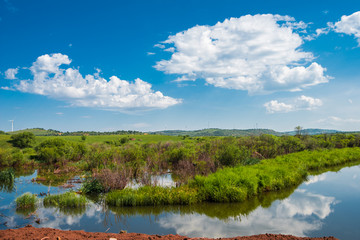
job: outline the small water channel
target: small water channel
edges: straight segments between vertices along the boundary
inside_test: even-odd
[[[360,166],[345,167],[336,172],[327,172],[320,175],[312,176],[307,181],[293,189],[267,194],[242,203],[230,204],[213,204],[209,203],[187,206],[139,207],[105,208],[102,203],[91,201],[85,209],[65,210],[40,206],[33,214],[23,214],[16,211],[14,200],[24,192],[39,193],[48,191],[52,194],[63,192],[69,190],[61,187],[51,187],[31,181],[37,175],[37,171],[16,178],[13,190],[3,189],[0,193],[0,229],[16,228],[31,224],[36,227],[49,227],[53,228],[117,233],[121,230],[151,234],[179,234],[191,237],[226,237],[250,235],[265,233],[278,233],[312,237],[327,236],[334,236],[343,240],[358,239],[360,235],[360,206]],[[41,219],[40,224],[35,223],[35,219]],[[74,184],[74,191],[81,186]],[[171,182],[167,174],[165,182]]]

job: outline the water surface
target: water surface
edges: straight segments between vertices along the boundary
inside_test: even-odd
[[[312,237],[327,236],[334,236],[340,239],[358,239],[360,235],[360,207],[360,166],[344,167],[339,172],[329,172],[309,177],[308,181],[296,187],[279,192],[269,193],[242,203],[228,204],[221,204],[207,203],[189,206],[137,207],[106,208],[101,202],[90,202],[86,208],[73,210],[69,209],[45,208],[41,206],[31,215],[16,213],[14,199],[24,192],[40,193],[49,191],[49,187],[30,181],[36,177],[36,171],[30,175],[17,178],[13,192],[1,191],[0,196],[0,229],[21,227],[30,224],[37,227],[49,227],[53,228],[117,233],[121,230],[151,234],[179,234],[191,237],[226,237],[250,235],[266,233],[278,233]],[[51,194],[68,191],[59,187],[50,187]],[[34,223],[37,218],[41,219],[40,224]]]

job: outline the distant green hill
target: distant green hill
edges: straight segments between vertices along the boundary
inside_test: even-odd
[[[258,136],[264,134],[268,134],[277,136],[288,135],[296,135],[296,131],[279,132],[269,129],[248,129],[244,130],[236,129],[223,129],[212,128],[208,129],[196,130],[191,131],[177,130],[170,130],[151,132],[148,134],[154,134],[174,136],[179,136],[177,135],[183,136],[187,135],[191,137],[200,136]],[[341,133],[345,133],[337,130],[321,129],[303,129],[301,134],[305,135],[330,134]],[[354,133],[356,132],[351,132]]]
[[[163,135],[176,136],[180,135],[181,136],[185,136],[187,135],[191,137],[200,136],[252,136],[265,134],[269,134],[278,136],[282,135],[282,133],[274,131],[275,130],[265,129],[249,129],[245,130],[235,129],[226,129],[211,128],[207,129],[197,130],[192,131],[174,130],[168,130],[162,131],[150,132],[150,134],[156,134]]]
[[[7,132],[7,133],[11,135],[20,133],[25,132],[32,132],[34,135],[39,136],[55,136],[59,135],[60,131],[49,129],[48,130],[41,128],[30,128],[32,129],[17,130],[19,131]]]
[[[159,135],[176,136],[188,136],[192,137],[201,136],[258,136],[264,134],[268,134],[277,136],[288,135],[295,135],[296,131],[279,132],[269,129],[226,129],[210,128],[208,129],[194,130],[190,131],[180,130],[166,130],[162,131],[148,132],[147,134]],[[38,136],[55,136],[59,135],[68,136],[95,135],[122,135],[131,134],[129,135],[143,134],[142,132],[134,131],[126,131],[102,132],[88,131],[66,132],[61,132],[56,130],[50,129],[47,130],[42,128],[34,128],[30,129],[27,129],[6,133],[11,135],[23,132],[31,132]],[[341,133],[346,133],[341,131],[336,130],[324,129],[303,129],[301,134],[305,135],[330,134]],[[348,132],[351,133],[359,133],[357,132]]]
[[[342,133],[342,131],[335,130],[323,129],[303,129],[302,132],[303,135],[312,135],[325,134],[329,134]],[[290,131],[286,132],[283,132],[283,134],[288,135],[296,135],[296,131]]]
[[[122,130],[110,132],[104,132],[86,131],[66,132],[62,132],[57,130],[49,129],[48,130],[41,128],[33,128],[29,129],[20,130],[12,132],[8,132],[6,133],[11,135],[23,132],[31,132],[36,136],[56,136],[60,135],[65,136],[72,136],[93,135],[124,135],[128,134],[130,135],[143,134],[142,132],[136,131],[128,131]]]

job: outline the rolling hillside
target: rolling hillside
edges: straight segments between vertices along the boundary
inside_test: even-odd
[[[264,134],[268,134],[277,136],[288,135],[295,135],[296,131],[279,132],[269,129],[226,129],[211,128],[207,129],[195,130],[190,131],[180,130],[169,130],[150,132],[144,134],[156,135],[179,136],[199,137],[202,136],[258,136]],[[60,135],[67,136],[96,135],[143,135],[144,133],[136,131],[125,131],[103,132],[86,131],[70,132],[61,132],[56,130],[39,128],[34,128],[30,129],[27,129],[6,133],[11,135],[26,131],[34,133],[34,135],[39,136],[56,136]],[[305,135],[330,134],[341,133],[345,133],[337,130],[323,129],[303,129],[301,134]]]

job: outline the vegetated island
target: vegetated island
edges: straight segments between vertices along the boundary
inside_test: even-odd
[[[9,183],[14,177],[12,168],[38,168],[38,178],[42,184],[61,184],[65,182],[69,173],[87,175],[81,191],[83,195],[94,194],[102,194],[108,206],[125,206],[188,205],[205,202],[242,202],[267,192],[273,192],[298,185],[310,174],[316,174],[326,171],[331,167],[360,160],[360,133],[344,133],[313,135],[304,135],[299,133],[294,136],[285,135],[279,136],[264,134],[257,136],[235,137],[200,137],[149,135],[117,135],[45,136],[36,136],[31,132],[24,131],[12,135],[0,134],[0,167],[5,168],[0,174],[0,178],[8,179]],[[86,198],[75,193],[48,196],[43,199],[44,205],[48,204],[61,208],[80,208],[86,206]],[[168,171],[172,172],[176,187],[165,187],[157,186],[152,177]],[[18,208],[32,211],[36,206],[34,196],[30,194],[19,197],[16,202]],[[127,188],[127,183],[135,181],[142,185],[137,189]]]

